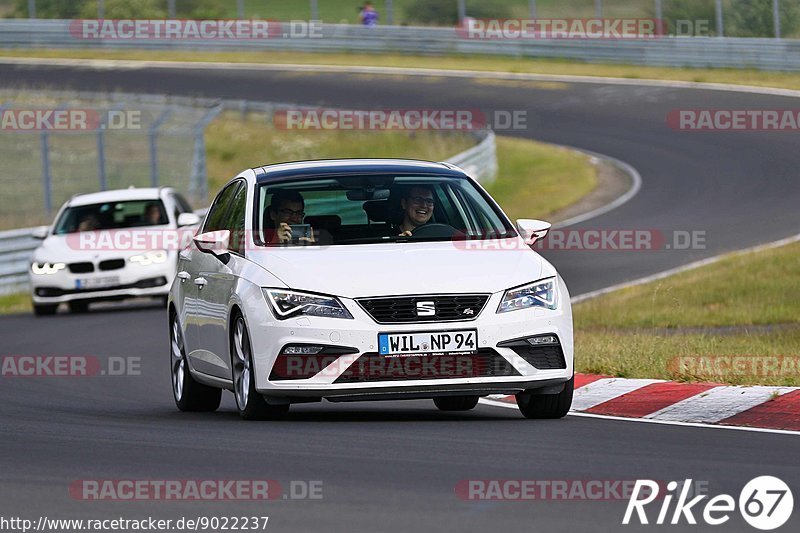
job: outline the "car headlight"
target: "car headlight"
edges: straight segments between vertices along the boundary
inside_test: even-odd
[[[349,319],[354,318],[337,298],[330,296],[323,296],[291,291],[263,288],[265,296],[272,307],[276,317],[281,320],[299,316],[312,316]]]
[[[31,266],[31,270],[33,274],[40,275],[50,275],[55,274],[60,271],[66,268],[66,264],[61,262],[52,262],[54,263],[46,262],[33,262]]]
[[[161,264],[167,261],[168,255],[166,251],[160,250],[162,251],[153,251],[138,255],[131,256],[129,259],[130,262],[138,264],[142,266],[147,266],[153,264]]]
[[[510,289],[506,291],[496,313],[500,313],[524,309],[538,307],[553,310],[557,308],[557,293],[556,278],[548,278],[518,288]]]

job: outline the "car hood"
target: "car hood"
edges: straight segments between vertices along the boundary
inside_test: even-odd
[[[555,272],[538,254],[525,245],[514,244],[510,249],[466,249],[461,242],[430,242],[332,246],[328,247],[264,248],[248,254],[249,258],[260,265],[291,288],[352,298],[370,296],[439,293],[493,293],[540,279],[544,270]]]
[[[33,255],[33,260],[41,262],[62,262],[67,263],[82,262],[121,258],[125,258],[142,253],[150,250],[138,249],[133,249],[133,246],[119,249],[106,249],[113,247],[106,245],[106,247],[87,245],[86,242],[111,243],[115,242],[108,238],[108,232],[95,232],[95,240],[82,242],[78,233],[62,235],[50,235],[38,246]]]

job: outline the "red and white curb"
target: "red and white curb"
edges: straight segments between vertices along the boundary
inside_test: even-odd
[[[686,383],[649,379],[628,379],[582,374],[575,374],[575,388],[571,414],[585,414],[666,423],[712,425],[791,431],[800,431],[800,387],[734,386],[706,383]],[[515,407],[515,398],[511,395],[487,400],[488,404]]]

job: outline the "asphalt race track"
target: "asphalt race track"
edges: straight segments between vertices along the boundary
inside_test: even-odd
[[[569,417],[559,421],[526,421],[514,410],[481,405],[466,414],[442,414],[428,401],[297,405],[285,422],[247,423],[240,421],[228,393],[218,414],[181,414],[174,408],[169,382],[166,313],[157,307],[138,306],[42,319],[18,315],[0,319],[1,355],[79,355],[141,358],[141,375],[76,378],[3,378],[0,382],[0,516],[68,518],[170,518],[206,516],[271,516],[269,531],[428,531],[435,532],[648,530],[658,526],[620,526],[626,501],[463,502],[454,491],[459,481],[496,479],[575,480],[701,480],[713,495],[727,493],[737,498],[746,481],[761,475],[777,475],[794,488],[800,487],[797,436]],[[491,84],[463,79],[280,72],[146,69],[124,70],[0,65],[0,86],[165,93],[364,108],[527,110],[529,128],[514,135],[574,146],[616,157],[634,166],[644,179],[641,192],[620,208],[577,226],[585,228],[705,231],[706,249],[621,252],[564,252],[544,254],[556,264],[575,295],[653,273],[716,254],[796,234],[800,225],[797,133],[704,133],[675,131],[666,126],[666,114],[673,109],[778,109],[798,107],[796,100],[784,97],[704,90],[575,83],[556,88],[533,83]],[[84,479],[267,479],[279,481],[286,495],[291,481],[322,480],[322,499],[257,502],[83,501],[70,495],[69,484]],[[725,531],[753,531],[735,512]],[[688,526],[684,524],[669,531],[705,531],[709,526]],[[800,521],[796,513],[783,530],[796,530]]]

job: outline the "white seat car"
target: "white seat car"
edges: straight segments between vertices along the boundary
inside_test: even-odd
[[[219,407],[223,388],[233,392],[240,415],[249,420],[283,415],[294,402],[430,398],[440,410],[456,411],[474,408],[480,396],[515,393],[521,411],[527,418],[561,418],[569,411],[573,390],[573,328],[569,293],[555,269],[529,246],[551,227],[545,222],[523,219],[513,225],[484,189],[461,170],[449,164],[399,160],[336,160],[277,164],[243,171],[219,192],[193,242],[179,254],[178,271],[168,299],[173,393],[179,410],[212,411]]]
[[[176,271],[180,235],[177,229],[198,224],[200,220],[186,201],[172,187],[156,188],[133,188],[76,195],[61,207],[52,227],[43,227],[34,232],[34,237],[43,240],[33,255],[29,272],[34,312],[37,316],[54,314],[59,304],[66,303],[72,312],[85,312],[90,302],[138,297],[159,297],[165,300]]]

